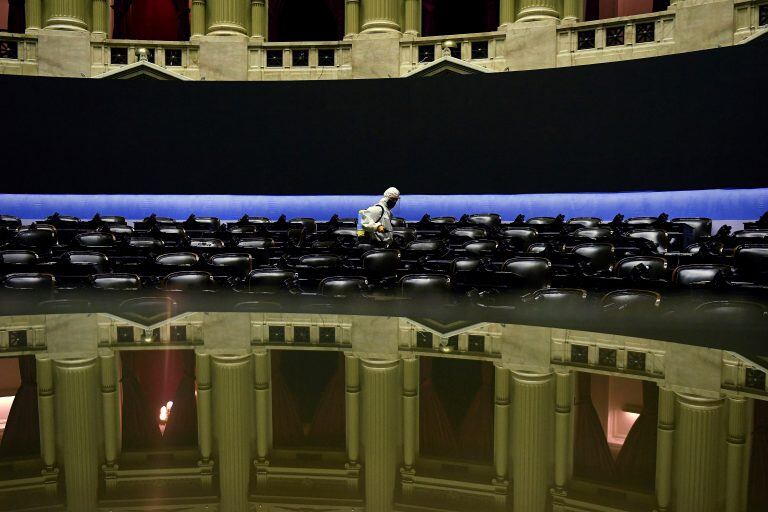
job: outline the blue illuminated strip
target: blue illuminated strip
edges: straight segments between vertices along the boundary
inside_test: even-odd
[[[724,189],[681,191],[606,193],[572,193],[497,195],[404,195],[394,213],[409,220],[418,220],[425,213],[435,216],[459,216],[465,213],[498,213],[506,220],[512,220],[520,212],[527,217],[563,214],[567,217],[592,216],[608,220],[620,212],[627,217],[653,215],[664,212],[673,217],[704,216],[716,219],[742,220],[755,219],[768,209],[768,188],[753,189]],[[141,219],[153,213],[182,220],[193,213],[199,216],[215,216],[225,220],[237,219],[243,215],[264,216],[274,219],[284,214],[288,217],[312,217],[322,221],[337,213],[342,217],[357,217],[357,211],[378,201],[379,196],[278,196],[252,195],[81,195],[59,194],[0,194],[0,214],[10,214],[26,219],[42,219],[55,212],[87,219],[98,213],[105,215],[121,215],[131,219]]]

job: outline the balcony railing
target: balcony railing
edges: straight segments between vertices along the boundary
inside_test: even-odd
[[[268,42],[249,45],[248,50],[248,74],[249,80],[293,80],[338,79],[352,78],[351,55],[352,43],[344,41],[331,41],[327,42]]]
[[[400,40],[400,65],[401,75],[405,75],[410,71],[440,58],[445,44],[450,41],[456,44],[450,51],[452,57],[471,62],[494,71],[502,71],[506,66],[504,51],[505,32],[487,32],[481,33],[448,35],[421,37]]]
[[[37,64],[37,37],[30,35],[0,32],[0,74],[28,75],[32,75],[36,74]]]
[[[103,41],[92,41],[91,45],[92,57],[92,76],[117,69],[123,66],[139,61],[138,49],[143,48],[147,50],[148,61],[193,79],[199,79],[198,59],[199,55],[199,44],[187,42],[149,41],[108,39]]]

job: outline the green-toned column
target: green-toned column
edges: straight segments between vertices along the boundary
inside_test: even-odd
[[[248,501],[251,458],[250,445],[250,434],[252,426],[252,356],[248,353],[239,355],[212,355],[211,363],[212,375],[213,405],[218,458],[218,468],[221,510],[236,512],[246,512],[248,508]]]
[[[516,0],[500,0],[499,5],[499,29],[503,29],[509,24],[515,22],[516,12]]]
[[[562,10],[563,0],[518,0],[517,5],[517,22],[521,22],[558,19],[561,17],[560,11]]]
[[[718,510],[717,501],[719,484],[718,479],[718,472],[720,445],[720,432],[722,400],[689,395],[677,394],[677,421],[674,452],[674,511],[679,512],[714,512]]]
[[[256,464],[266,464],[269,450],[270,416],[270,353],[266,350],[254,353],[254,384],[255,406],[256,455]]]
[[[250,18],[250,8],[251,0],[208,0],[206,7],[207,31],[207,35],[235,35],[240,34],[247,35]]]
[[[206,19],[206,0],[192,0],[190,22],[190,31],[191,37],[195,37],[205,35]]]
[[[726,469],[726,485],[725,508],[726,512],[740,512],[746,509],[746,503],[744,503],[742,490],[743,482],[748,479],[745,473],[745,459],[747,455],[746,443],[748,410],[748,399],[741,397],[730,397],[727,400],[728,410],[727,454]]]
[[[401,28],[400,25],[400,14],[403,0],[361,0],[361,9],[362,32],[399,32]]]
[[[55,361],[55,396],[56,422],[61,439],[60,443],[65,479],[67,510],[71,512],[96,512],[97,508],[99,479],[98,412],[98,403],[97,392],[99,379],[97,357],[86,359],[65,359]]]
[[[108,0],[92,0],[92,15],[93,25],[92,32],[102,34],[108,36],[109,32],[110,8]]]
[[[251,31],[250,33],[251,37],[255,37],[266,38],[266,21],[267,17],[266,4],[266,0],[251,0]]]
[[[418,358],[414,357],[409,359],[403,359],[403,384],[402,395],[403,417],[403,461],[404,471],[408,472],[412,472],[414,468],[417,452],[418,440],[419,382],[419,362]]]
[[[198,442],[200,454],[200,461],[198,462],[201,472],[208,475],[208,485],[210,482],[210,477],[212,469],[212,442],[213,438],[212,425],[211,380],[211,368],[210,357],[207,353],[200,351],[196,351],[196,371],[197,405]]]
[[[44,0],[44,6],[45,28],[55,29],[76,30],[89,30],[92,13],[92,7],[91,0]]]
[[[672,489],[672,466],[675,430],[675,409],[676,399],[674,391],[659,387],[659,396],[657,434],[656,479],[656,489],[657,511],[663,512],[669,509],[671,505]]]
[[[347,461],[345,465],[347,472],[349,489],[356,492],[359,486],[360,464],[360,427],[361,423],[360,416],[360,369],[359,359],[351,353],[345,353],[345,405]]]
[[[512,372],[513,383],[512,392],[512,466],[513,500],[512,511],[544,512],[547,503],[549,486],[548,473],[551,462],[552,436],[553,398],[552,373]]]
[[[38,30],[42,27],[42,0],[25,0],[25,10],[26,32]]]
[[[568,370],[560,370],[555,373],[556,398],[555,409],[555,433],[554,474],[555,492],[564,494],[568,480],[569,455],[571,451],[571,407],[573,399],[573,373]]]
[[[55,494],[58,471],[56,464],[55,400],[54,391],[54,382],[53,361],[47,357],[36,356],[39,425],[40,431],[40,445],[41,457],[43,464],[42,475],[46,484],[46,490]]]
[[[100,370],[102,420],[102,425],[104,434],[104,463],[103,470],[107,479],[114,481],[115,472],[117,468],[119,421],[117,385],[117,362],[114,351],[109,349],[101,349],[99,354]]]
[[[583,20],[585,7],[584,0],[563,0],[563,21],[570,21],[574,22]]]
[[[345,0],[345,34],[344,39],[349,39],[354,37],[360,30],[360,0]]]
[[[404,0],[404,33],[415,36],[419,36],[421,32],[422,4],[421,0]]]
[[[365,493],[366,512],[392,512],[396,478],[398,452],[398,433],[400,420],[398,416],[398,395],[400,380],[400,363],[396,360],[375,360],[361,359],[363,412],[362,417],[364,447]]]
[[[508,478],[509,446],[509,415],[510,397],[509,370],[500,366],[495,366],[495,391],[494,414],[494,462],[495,478],[498,483],[506,485]]]

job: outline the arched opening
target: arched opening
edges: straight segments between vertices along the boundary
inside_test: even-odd
[[[669,0],[586,0],[584,19],[588,21],[634,15],[662,11],[666,10],[669,5]]]
[[[268,6],[268,15],[269,23],[268,37],[269,41],[287,42],[292,41],[332,41],[344,39],[344,0],[305,0],[301,1],[291,0],[271,0]]]
[[[499,24],[499,0],[478,0],[471,2],[464,0],[422,0],[422,36],[428,36],[473,33],[495,31]]]
[[[26,28],[25,21],[25,0],[0,0],[0,31],[15,33],[24,33]]]
[[[113,37],[119,39],[157,40],[164,41],[184,41],[189,39],[190,33],[190,11],[189,0],[114,0],[113,7],[114,14],[113,29]]]

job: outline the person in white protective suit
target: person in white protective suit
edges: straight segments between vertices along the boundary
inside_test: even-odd
[[[384,247],[390,246],[393,242],[392,223],[391,225],[392,211],[400,197],[400,192],[395,187],[390,187],[384,193],[382,198],[375,204],[365,210],[361,210],[360,213],[362,220],[362,227],[368,239],[376,245]]]

